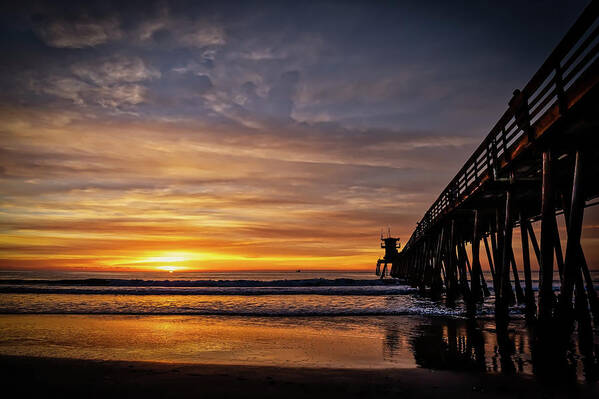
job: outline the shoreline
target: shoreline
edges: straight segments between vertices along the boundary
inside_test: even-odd
[[[545,381],[541,383],[530,377],[471,372],[464,372],[424,369],[343,369],[177,363],[166,363],[146,361],[112,361],[0,355],[4,384],[9,386],[9,392],[20,392],[21,396],[44,395],[59,395],[63,397],[88,397],[125,396],[134,398],[171,397],[176,398],[199,397],[243,397],[280,398],[283,394],[287,398],[311,397],[342,398],[358,397],[363,398],[410,397],[439,398],[458,397],[489,398],[521,397],[526,398],[564,398],[568,397],[593,398],[599,397],[599,384],[576,383],[552,385]]]

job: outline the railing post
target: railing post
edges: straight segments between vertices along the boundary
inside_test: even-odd
[[[508,155],[510,155],[507,150],[507,141],[508,143],[507,136],[507,132],[505,126],[505,124],[502,128],[502,140],[503,154],[503,158],[507,161],[511,161],[511,157]]]
[[[529,104],[529,99],[527,94],[523,93],[523,114],[519,117],[524,119],[521,121],[522,125],[522,129],[523,129],[525,134],[527,135],[528,141],[532,143],[535,139],[533,130],[531,124]]]
[[[502,151],[502,156],[505,158],[507,154],[506,153],[506,137],[505,124],[501,129],[501,140],[500,147],[503,152]]]
[[[554,77],[556,88],[556,93],[557,95],[559,112],[561,116],[564,116],[567,110],[567,105],[563,81],[562,70],[559,59],[558,61],[557,59],[555,69],[555,77]]]
[[[492,142],[492,150],[493,170],[493,180],[497,180],[499,172],[498,163],[497,144],[496,139],[497,138],[493,137]]]

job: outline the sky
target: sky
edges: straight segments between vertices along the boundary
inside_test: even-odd
[[[513,89],[524,86],[582,11],[587,1],[431,2],[375,1],[321,2],[76,1],[20,2],[2,8],[0,23],[0,269],[152,270],[160,267],[181,270],[292,269],[372,269],[381,253],[379,242],[381,227],[407,241],[416,223],[505,110]],[[597,249],[599,223],[585,225],[585,246]]]

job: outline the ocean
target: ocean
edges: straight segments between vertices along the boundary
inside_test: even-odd
[[[460,369],[535,375],[534,350],[521,307],[514,307],[507,345],[498,339],[494,326],[492,297],[478,309],[478,318],[474,322],[466,318],[463,304],[459,302],[452,306],[420,296],[415,289],[393,279],[380,280],[371,272],[340,272],[336,271],[191,273],[139,272],[65,272],[1,271],[0,276],[0,355],[59,357],[106,360],[142,360],[167,362],[345,368],[421,367],[435,369]],[[575,378],[585,379],[585,368],[574,338],[572,343],[570,368]]]

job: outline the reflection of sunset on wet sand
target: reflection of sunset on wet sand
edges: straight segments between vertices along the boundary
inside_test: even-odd
[[[149,360],[175,363],[234,364],[343,368],[387,368],[392,367],[413,368],[421,366],[437,369],[450,369],[461,363],[461,367],[499,372],[508,363],[522,374],[533,374],[530,347],[525,331],[520,329],[515,332],[511,344],[514,348],[505,360],[500,358],[492,323],[482,323],[474,328],[468,328],[465,321],[433,321],[417,316],[396,317],[286,318],[227,318],[216,316],[162,316],[158,317],[124,316],[46,315],[42,317],[21,315],[4,318],[0,323],[6,339],[24,337],[23,344],[0,345],[0,353],[9,355],[50,356],[69,358],[115,360]],[[47,333],[55,337],[50,346],[30,345],[31,341],[39,341]]]

